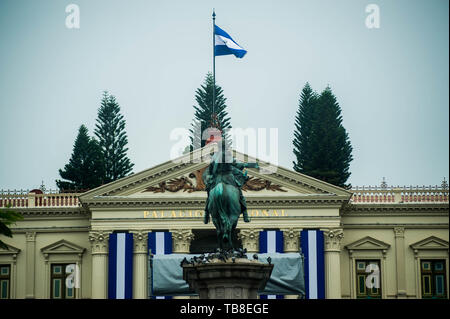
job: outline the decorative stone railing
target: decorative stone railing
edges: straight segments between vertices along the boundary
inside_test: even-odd
[[[350,202],[354,204],[382,204],[405,203],[449,203],[449,189],[437,186],[396,187],[368,187],[355,187],[350,190],[353,194]]]
[[[353,204],[384,204],[407,203],[449,203],[449,191],[448,187],[431,186],[401,187],[388,187],[370,186],[368,187],[355,187],[350,190],[354,194],[349,201]],[[76,207],[80,206],[78,197],[81,193],[60,193],[56,191],[50,191],[43,193],[29,192],[25,190],[4,191],[0,189],[0,208],[10,205],[12,207],[27,207],[31,208],[40,207]]]
[[[17,208],[20,207],[27,207],[31,208],[40,207],[79,207],[79,202],[78,198],[81,193],[52,193],[54,192],[38,194],[38,193],[23,191],[5,191],[1,190],[0,193],[0,208],[9,206]]]

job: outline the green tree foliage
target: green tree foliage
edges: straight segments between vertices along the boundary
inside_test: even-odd
[[[317,99],[317,95],[307,82],[302,91],[299,103],[299,107],[297,113],[295,121],[295,127],[293,145],[294,143],[294,153],[297,159],[297,162],[294,161],[294,169],[298,172],[303,172],[305,165],[309,159],[309,149],[311,148],[309,144],[310,140],[312,124],[312,116]]]
[[[351,173],[349,171],[350,163],[353,159],[352,154],[352,147],[347,133],[342,124],[342,118],[341,109],[330,87],[328,87],[319,95],[313,92],[309,84],[306,84],[302,92],[299,103],[299,107],[296,118],[294,137],[294,150],[297,160],[294,164],[294,170],[327,182],[340,187],[348,188],[352,186],[346,183]]]
[[[120,112],[120,107],[115,98],[107,92],[104,92],[100,107],[98,111],[98,116],[94,131],[97,138],[103,154],[105,170],[105,175],[104,182],[107,183],[129,175],[134,165],[127,156],[128,147],[127,149],[128,140],[125,130],[125,121],[122,114]]]
[[[65,180],[56,180],[57,187],[62,191],[74,190],[75,191],[91,189],[99,186],[103,184],[105,175],[102,151],[98,142],[94,139],[89,137],[87,128],[82,124],[79,129],[77,137],[74,144],[72,155],[68,164],[65,165],[63,170],[59,169],[59,174]]]
[[[0,235],[3,235],[12,238],[12,232],[9,226],[15,224],[17,220],[21,220],[24,218],[21,214],[10,209],[10,205],[5,208],[1,208],[0,211]],[[7,245],[1,240],[0,241],[0,249],[4,249],[7,250],[9,249]]]
[[[190,147],[191,151],[197,148],[205,146],[206,141],[202,139],[201,132],[203,132],[213,124],[212,118],[213,110],[213,94],[214,82],[212,74],[208,73],[203,84],[198,90],[197,88],[195,98],[198,105],[194,105],[195,112],[194,117],[190,131],[191,135],[190,137],[191,143]],[[227,130],[231,128],[230,119],[226,111],[226,98],[224,97],[222,88],[216,84],[215,87],[215,99],[214,112],[216,115],[217,121],[219,128],[222,132],[223,138],[229,146],[230,143],[229,137]]]

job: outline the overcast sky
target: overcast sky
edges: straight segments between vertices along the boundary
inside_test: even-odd
[[[449,2],[445,0],[381,0],[209,1],[193,1],[19,0],[0,0],[0,189],[37,188],[43,179],[46,188],[54,188],[59,169],[68,162],[79,126],[84,123],[92,134],[103,90],[107,90],[117,98],[126,121],[130,160],[135,163],[134,172],[138,172],[168,160],[175,141],[170,140],[170,133],[174,128],[189,127],[192,120],[195,91],[212,68],[212,7],[217,11],[216,23],[249,52],[242,60],[231,55],[216,58],[216,81],[224,90],[233,128],[278,128],[278,161],[281,166],[292,168],[292,141],[300,91],[307,80],[318,93],[329,84],[342,108],[343,122],[353,146],[350,183],[355,186],[380,184],[383,177],[393,185],[439,184],[449,173]],[[80,10],[80,29],[66,28],[66,5],[77,4]],[[366,28],[367,4],[377,4],[380,10],[380,28]]]

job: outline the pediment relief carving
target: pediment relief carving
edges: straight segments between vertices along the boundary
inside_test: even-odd
[[[190,193],[198,191],[205,191],[206,187],[203,181],[202,176],[207,167],[205,167],[191,173],[186,176],[171,179],[167,181],[160,182],[157,186],[150,186],[144,189],[143,192],[163,193],[166,191],[175,193],[176,192],[181,191]],[[245,191],[255,191],[268,190],[273,191],[288,192],[282,188],[282,186],[274,183],[268,180],[253,176],[250,176],[247,182],[243,185],[242,190]]]

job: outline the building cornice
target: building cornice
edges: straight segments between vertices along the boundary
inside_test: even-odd
[[[353,223],[349,224],[344,222],[342,224],[344,229],[392,229],[396,227],[403,227],[406,229],[448,229],[448,223],[391,223],[375,223],[377,224],[371,223],[372,224],[366,223]]]
[[[97,197],[91,200],[88,200],[82,204],[90,209],[105,208],[117,208],[121,209],[128,208],[137,208],[156,209],[163,208],[167,209],[171,208],[180,209],[203,209],[206,202],[206,198],[173,198],[167,199],[161,198],[155,199],[141,198],[119,197],[106,196],[104,197]],[[327,195],[310,195],[312,196],[273,197],[247,198],[247,204],[248,208],[266,208],[270,207],[285,208],[296,208],[308,206],[315,207],[319,206],[321,208],[328,206],[334,208],[338,208],[348,201],[345,196]]]
[[[25,234],[30,232],[41,233],[50,233],[71,232],[88,232],[90,228],[90,226],[59,226],[53,227],[55,226],[52,226],[48,227],[37,227],[11,228],[12,232],[15,234]]]
[[[350,203],[343,206],[341,213],[343,217],[351,217],[386,216],[449,216],[449,204],[444,203],[438,204],[400,204],[352,204]]]
[[[19,212],[25,219],[29,219],[38,218],[41,220],[48,218],[52,219],[55,218],[79,218],[84,219],[89,218],[90,214],[87,210],[82,207],[47,207],[43,208],[25,208],[15,209],[15,211]]]

